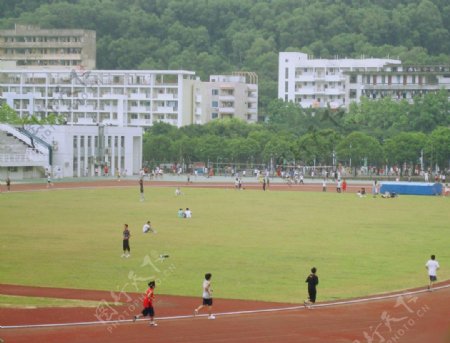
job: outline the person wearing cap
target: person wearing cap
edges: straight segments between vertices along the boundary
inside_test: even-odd
[[[142,313],[134,316],[133,321],[136,321],[138,318],[143,317],[149,316],[150,318],[150,326],[157,326],[157,324],[154,319],[155,313],[153,306],[154,298],[155,298],[154,291],[156,285],[155,281],[152,281],[148,283],[148,289],[146,290],[143,302],[144,310],[143,308]]]

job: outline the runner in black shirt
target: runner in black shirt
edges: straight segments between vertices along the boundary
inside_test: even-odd
[[[124,224],[123,239],[123,252],[122,257],[124,257],[128,258],[130,255],[130,250],[129,239],[131,235],[131,234],[128,228],[128,224]]]
[[[314,266],[311,270],[311,273],[307,278],[305,282],[308,283],[308,290],[309,298],[308,300],[304,302],[305,307],[307,307],[311,310],[311,306],[315,303],[316,299],[316,296],[317,292],[316,287],[319,283],[319,280],[317,275],[316,274],[317,269]]]

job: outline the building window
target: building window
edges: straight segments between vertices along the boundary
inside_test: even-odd
[[[218,118],[218,113],[217,112],[213,112],[211,115],[212,119],[214,119]]]
[[[77,143],[77,136],[73,136],[73,148],[76,149],[78,144]]]
[[[287,68],[285,68],[285,78],[288,79],[289,77],[289,69]]]
[[[218,106],[218,101],[212,101],[211,105],[213,108],[217,108]]]
[[[286,80],[285,85],[285,92],[287,93],[288,92],[288,88],[289,84]]]
[[[350,99],[356,99],[356,90],[352,89],[350,91]]]
[[[212,89],[212,95],[215,96],[213,95],[218,95],[219,94],[219,90],[217,89]]]

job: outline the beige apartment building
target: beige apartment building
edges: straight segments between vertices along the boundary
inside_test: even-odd
[[[205,123],[215,119],[236,118],[252,123],[257,122],[258,118],[258,78],[255,72],[235,72],[231,75],[211,75],[209,82],[201,82],[200,86],[201,102],[200,106],[201,110],[201,123]]]
[[[16,67],[23,68],[78,68],[91,70],[96,68],[96,32],[91,30],[71,29],[42,29],[36,26],[16,24],[14,29],[8,30],[0,30],[0,61],[14,61]]]

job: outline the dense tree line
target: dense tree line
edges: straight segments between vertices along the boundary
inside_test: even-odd
[[[292,103],[286,103],[278,99],[269,102],[267,122],[255,124],[247,124],[238,120],[214,121],[202,126],[194,125],[178,129],[167,124],[158,124],[148,130],[144,137],[144,159],[152,165],[165,162],[189,164],[200,161],[212,165],[226,164],[231,165],[267,165],[271,163],[279,165],[297,164],[311,166],[315,165],[330,166],[338,164],[355,167],[366,165],[381,167],[388,166],[397,166],[401,171],[405,165],[416,166],[423,162],[423,168],[435,169],[436,164],[440,170],[448,169],[450,160],[450,104],[446,90],[429,94],[416,98],[412,105],[405,100],[398,102],[389,99],[376,101],[364,100],[360,104],[353,103],[348,112],[341,111],[333,112],[329,109],[303,109]]]
[[[278,51],[302,51],[321,57],[348,56],[398,57],[406,63],[450,63],[450,3],[445,0],[332,0],[153,0],[0,0],[0,28],[12,28],[15,23],[37,24],[45,28],[80,28],[97,30],[97,65],[99,69],[180,69],[195,70],[204,81],[210,74],[227,73],[237,70],[255,71],[259,74],[260,108],[265,112],[271,99],[276,97]]]

